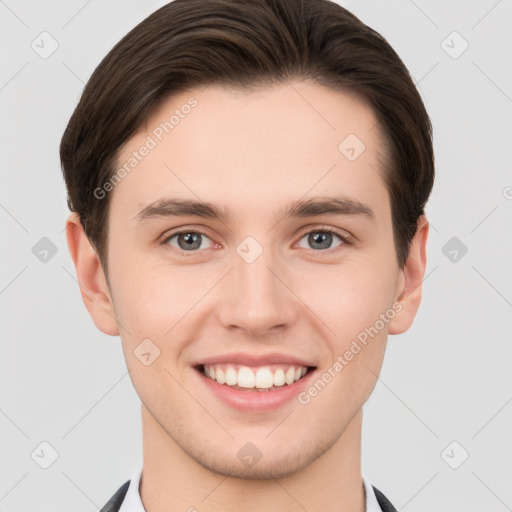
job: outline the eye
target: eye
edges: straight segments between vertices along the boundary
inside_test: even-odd
[[[166,238],[162,243],[170,245],[175,248],[182,251],[194,252],[198,249],[205,249],[212,248],[213,242],[209,239],[205,233],[195,230],[188,230],[186,231],[176,232]]]
[[[298,242],[299,247],[316,249],[318,251],[324,251],[329,249],[333,249],[342,245],[352,245],[350,236],[342,234],[331,228],[322,227],[305,233]],[[186,230],[173,233],[163,239],[162,244],[171,246],[179,252],[188,252],[190,256],[202,249],[210,249],[214,247],[214,242],[204,232],[197,230]],[[305,247],[304,243],[308,244]]]
[[[331,249],[345,244],[350,245],[349,237],[343,235],[335,230],[328,228],[322,228],[320,229],[316,229],[305,234],[299,242],[299,246],[305,248],[311,248],[321,250]],[[332,246],[333,241],[336,238],[340,239],[336,246]],[[310,245],[309,247],[301,245],[302,240],[306,239],[306,243]]]

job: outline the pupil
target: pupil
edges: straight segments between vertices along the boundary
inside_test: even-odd
[[[324,249],[328,248],[331,244],[332,234],[328,233],[314,233],[310,235],[310,242],[315,244],[319,244],[321,246],[316,248]]]
[[[199,238],[201,234],[195,233],[187,233],[185,234],[180,236],[180,247],[186,250],[195,249],[195,248],[199,248],[200,244]],[[185,246],[183,248],[181,242],[182,241],[184,241]]]

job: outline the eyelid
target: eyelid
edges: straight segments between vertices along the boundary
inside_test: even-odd
[[[355,245],[356,239],[352,235],[337,228],[326,225],[318,225],[316,226],[304,228],[300,235],[295,243],[297,243],[306,235],[317,232],[327,232],[338,236],[342,242],[342,245]],[[213,244],[217,244],[205,231],[200,228],[193,227],[188,229],[184,229],[178,228],[174,231],[164,233],[159,239],[162,245],[167,245],[170,239],[177,235],[188,233],[198,233],[206,237],[211,240]],[[171,248],[181,255],[192,256],[204,251],[204,250],[185,251],[175,247]],[[329,253],[336,249],[336,248],[317,251],[310,249],[308,249],[316,253]]]
[[[342,241],[344,245],[353,245],[356,243],[356,239],[354,236],[343,230],[326,225],[316,225],[318,226],[310,227],[306,228],[305,231],[302,231],[298,241],[299,241],[306,235],[317,232],[326,232],[337,235]],[[314,251],[317,252],[328,252],[329,250],[322,251]]]
[[[178,235],[189,233],[197,233],[202,235],[206,237],[211,241],[213,245],[218,245],[203,229],[194,227],[192,228],[179,228],[175,231],[167,231],[157,240],[160,245],[166,246],[172,251],[176,253],[180,256],[188,257],[192,257],[202,253],[207,249],[200,250],[186,251],[176,247],[171,246],[169,243],[170,239]]]

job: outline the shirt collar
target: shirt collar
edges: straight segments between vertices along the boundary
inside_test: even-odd
[[[146,512],[143,506],[139,492],[140,480],[142,472],[142,464],[139,464],[133,471],[130,480],[130,484],[124,499],[118,512]]]
[[[131,474],[129,487],[123,502],[118,512],[146,512],[143,506],[139,492],[140,480],[142,472],[142,466],[140,463]],[[362,478],[365,490],[366,508],[366,512],[382,512],[377,500],[373,487],[369,479],[363,472]]]
[[[365,488],[366,508],[365,507],[366,512],[383,512],[378,502],[372,485],[368,477],[362,472],[363,483]]]

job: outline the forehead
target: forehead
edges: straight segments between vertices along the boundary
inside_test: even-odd
[[[124,167],[126,171],[113,190],[111,208],[122,207],[127,215],[135,214],[141,207],[158,198],[178,196],[204,199],[217,204],[227,204],[258,214],[273,201],[277,208],[280,202],[287,202],[316,195],[342,195],[379,206],[387,196],[383,178],[383,144],[376,118],[371,108],[353,95],[338,92],[310,82],[289,82],[251,92],[215,86],[185,91],[167,98],[120,151],[116,168]],[[385,214],[386,204],[380,205],[382,211],[377,213]]]

